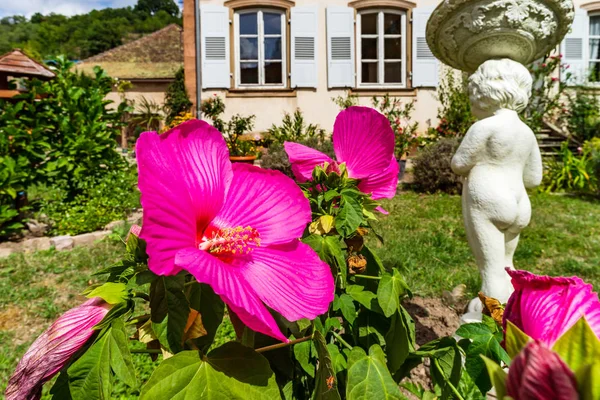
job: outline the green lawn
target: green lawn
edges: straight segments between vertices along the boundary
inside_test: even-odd
[[[19,254],[0,262],[0,390],[3,394],[6,383],[18,360],[33,340],[62,312],[80,302],[76,295],[89,284],[89,274],[112,264],[122,256],[123,245],[118,241],[108,239],[89,248],[79,248],[65,254],[50,251],[27,255]],[[391,215],[382,219],[377,228],[386,240],[383,246],[374,245],[386,265],[400,267],[416,295],[437,296],[461,283],[466,284],[471,294],[475,294],[479,286],[479,276],[466,241],[460,209],[460,196],[422,195],[406,192],[383,204]],[[600,289],[600,201],[572,197],[545,195],[532,195],[534,211],[531,225],[524,233],[516,255],[516,267],[552,275],[578,275]],[[146,355],[134,354],[140,382],[148,378],[152,366]],[[117,385],[112,397],[121,399],[135,398],[136,391]],[[226,325],[227,335],[231,335],[231,327]]]
[[[477,293],[480,283],[478,271],[468,246],[462,220],[460,196],[421,195],[406,191],[393,199],[384,202],[384,208],[391,213],[379,223],[379,233],[385,238],[385,244],[376,250],[386,265],[401,268],[408,283],[416,294],[424,296],[439,296],[443,290],[449,290],[461,283],[466,284],[472,296]],[[531,196],[533,211],[531,224],[523,233],[515,257],[515,268],[530,270],[537,273],[552,275],[577,275],[600,289],[600,201],[574,197],[543,194],[535,194]]]

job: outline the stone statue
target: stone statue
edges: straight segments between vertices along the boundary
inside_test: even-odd
[[[530,223],[531,207],[526,189],[536,187],[541,183],[543,170],[541,156],[535,135],[532,131],[519,117],[518,113],[526,107],[531,92],[532,80],[530,73],[523,65],[509,59],[485,61],[470,78],[468,87],[473,113],[479,120],[469,129],[452,161],[452,168],[455,173],[464,177],[463,194],[463,216],[469,244],[476,259],[482,278],[482,291],[486,296],[495,298],[505,303],[512,292],[512,285],[504,267],[513,267],[513,258],[521,231]],[[469,311],[481,311],[481,302],[476,298],[469,307]]]
[[[434,55],[445,64],[471,74],[468,87],[473,112],[479,120],[469,129],[452,161],[453,171],[464,177],[463,202],[463,215],[469,243],[481,273],[483,293],[504,303],[510,296],[513,288],[505,268],[513,266],[513,258],[521,231],[530,223],[531,207],[526,189],[538,186],[542,178],[542,165],[540,153],[535,136],[525,123],[520,120],[518,113],[527,106],[532,86],[532,77],[525,66],[553,51],[568,32],[574,16],[573,0],[444,0],[433,12],[428,22],[426,36],[428,45]],[[481,317],[482,303],[476,298],[469,306],[469,313],[463,317],[463,321],[471,322]]]

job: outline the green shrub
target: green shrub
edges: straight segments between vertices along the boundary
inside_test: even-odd
[[[108,171],[102,176],[80,181],[80,194],[70,201],[64,201],[67,196],[65,191],[55,187],[35,186],[29,190],[31,202],[35,204],[39,210],[37,218],[48,221],[51,226],[50,233],[58,235],[68,234],[75,235],[101,229],[112,221],[125,219],[132,210],[140,207],[137,185],[137,174],[133,166],[120,171]],[[39,215],[44,215],[43,219]]]
[[[273,124],[271,128],[268,131],[268,138],[277,143],[282,144],[286,141],[297,142],[306,138],[316,138],[320,141],[324,140],[326,132],[317,125],[315,124],[306,124],[303,113],[298,108],[293,115],[286,112],[280,126]]]
[[[540,132],[544,126],[544,121],[556,121],[564,111],[564,93],[567,87],[566,83],[558,78],[557,74],[560,70],[565,71],[566,66],[561,61],[563,56],[546,56],[539,61],[533,63],[530,68],[533,81],[531,97],[527,106],[521,113],[521,117],[524,121],[536,134]],[[566,80],[570,80],[570,72],[566,70]]]
[[[165,103],[164,108],[166,112],[166,124],[170,125],[174,118],[180,114],[188,112],[192,106],[192,103],[189,98],[185,85],[185,79],[184,70],[182,66],[177,72],[174,80],[168,87],[165,96]]]
[[[574,96],[570,97],[568,107],[565,114],[566,123],[568,131],[576,138],[582,142],[600,136],[600,104],[596,96],[588,94],[584,89],[578,88]]]
[[[437,116],[439,120],[438,126],[429,128],[427,137],[427,141],[432,142],[445,138],[458,137],[460,138],[464,136],[469,128],[476,120],[471,111],[471,107],[468,93],[463,80],[456,77],[454,70],[448,69],[445,74],[437,89],[437,97],[440,105]]]
[[[6,104],[0,110],[0,136],[8,137],[8,142],[0,146],[1,152],[0,156],[9,156],[17,160],[21,170],[26,176],[22,186],[36,184],[57,185],[67,190],[68,199],[72,200],[80,193],[78,189],[80,180],[100,175],[107,170],[121,169],[126,161],[115,151],[123,122],[123,113],[129,109],[127,103],[123,102],[115,108],[104,97],[113,90],[114,81],[99,68],[95,68],[95,76],[91,77],[71,71],[73,64],[63,57],[59,57],[54,68],[57,76],[52,80],[44,82],[33,80],[28,83],[28,92],[18,96],[16,104]]]
[[[445,138],[427,147],[420,149],[418,154],[413,160],[413,165],[414,183],[412,186],[416,191],[429,193],[442,192],[450,194],[461,194],[462,186],[461,178],[451,170],[451,160],[458,148],[460,143],[457,138]]]
[[[584,144],[583,149],[584,153],[589,154],[590,160],[590,170],[594,179],[596,187],[596,192],[600,195],[600,138],[596,137],[588,141]]]
[[[543,181],[540,190],[547,192],[578,192],[587,193],[595,191],[596,183],[593,171],[594,167],[591,155],[592,149],[589,147],[581,150],[580,154],[576,155],[568,148],[569,144],[566,140],[561,146],[560,157],[547,162]]]
[[[331,98],[332,101],[342,110],[344,110],[350,107],[358,105],[359,99],[358,100],[358,95],[354,94],[353,95],[350,91],[346,91],[344,95],[340,95],[336,97]]]
[[[279,143],[273,143],[269,148],[266,154],[263,155],[261,159],[261,165],[263,168],[277,170],[282,172],[289,177],[294,178],[288,156],[284,149],[283,144]],[[328,139],[321,141],[316,137],[310,137],[297,142],[322,152],[332,158],[335,159],[332,140]]]
[[[420,139],[416,133],[418,126],[418,122],[411,122],[411,117],[415,107],[415,101],[413,101],[403,104],[400,99],[391,97],[387,93],[382,98],[372,97],[372,105],[388,118],[393,131],[395,135],[395,153],[399,158],[410,153],[411,149],[419,145]]]
[[[252,115],[245,117],[238,114],[232,116],[230,120],[226,122],[222,119],[222,115],[225,111],[225,104],[219,96],[216,95],[203,102],[201,106],[203,114],[211,119],[214,127],[222,133],[225,139],[231,156],[241,156],[256,155],[256,147],[254,142],[243,137],[253,129],[256,116]]]

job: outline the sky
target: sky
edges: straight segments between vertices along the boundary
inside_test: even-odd
[[[94,9],[127,7],[135,5],[138,0],[0,0],[0,18],[13,15],[23,15],[30,18],[34,13],[39,12],[43,14],[48,14],[52,12],[69,16],[73,15],[86,13]]]

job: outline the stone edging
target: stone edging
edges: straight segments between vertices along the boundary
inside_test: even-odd
[[[73,236],[68,235],[52,237],[40,237],[28,239],[20,242],[8,242],[0,243],[0,259],[4,259],[15,253],[33,253],[39,251],[45,251],[53,248],[57,251],[69,251],[76,247],[89,246],[111,234],[114,229],[126,223],[133,224],[138,223],[141,219],[141,213],[135,213],[126,220],[114,221],[106,225],[104,230]]]

